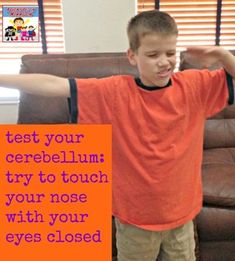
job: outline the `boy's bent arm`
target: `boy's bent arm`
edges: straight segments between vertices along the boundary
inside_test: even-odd
[[[12,88],[27,92],[33,94],[38,95],[60,97],[70,97],[70,90],[69,83],[68,79],[56,76],[44,74],[20,74],[18,75],[0,75],[0,85],[1,87]]]
[[[196,47],[188,47],[187,50],[189,54],[200,62],[203,66],[208,67],[209,67],[218,62],[220,62],[226,71],[232,76],[233,80],[233,84],[235,87],[235,56],[229,51],[217,46],[209,47],[202,46],[198,47],[194,46]]]
[[[226,50],[224,50],[225,52],[221,54],[221,58],[220,60],[225,70],[232,76],[233,80],[233,85],[235,88],[235,56],[230,52]]]

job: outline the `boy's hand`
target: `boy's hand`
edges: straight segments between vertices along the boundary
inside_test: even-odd
[[[187,47],[187,59],[191,60],[194,64],[196,62],[198,63],[203,67],[207,68],[212,66],[217,63],[221,62],[221,59],[223,56],[227,51],[217,46],[189,46],[191,47]]]

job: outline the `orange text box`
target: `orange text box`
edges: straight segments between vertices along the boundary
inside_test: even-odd
[[[1,193],[0,200],[1,207],[0,226],[0,246],[1,260],[22,260],[26,261],[49,260],[66,260],[70,261],[81,260],[111,260],[111,125],[0,125],[0,143],[1,149],[0,164],[1,172],[0,189]]]

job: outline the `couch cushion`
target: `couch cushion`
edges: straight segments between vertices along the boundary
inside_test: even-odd
[[[26,55],[22,57],[21,73],[44,73],[56,75],[63,77],[74,77],[89,78],[94,77],[99,78],[113,75],[128,74],[135,76],[137,76],[137,68],[129,64],[127,57],[122,53],[118,53],[111,55],[108,53],[101,57],[97,54],[79,54],[72,56],[71,54],[51,55]]]
[[[213,118],[206,121],[204,136],[204,147],[205,149],[214,148],[235,147],[235,105],[229,107],[224,110],[219,114],[215,116],[218,118]]]
[[[70,120],[69,108],[67,99],[63,98],[39,96],[21,92],[20,97],[20,101],[18,115],[18,124],[61,124],[68,123]]]
[[[208,204],[213,206],[230,207],[235,207],[235,148],[220,148],[216,149],[212,149],[204,150],[203,159],[202,173],[203,191],[204,197],[203,195],[204,204]]]
[[[215,208],[211,207],[204,207],[200,213],[197,218],[197,226],[199,237],[199,241],[219,241],[228,240],[232,241],[233,239],[235,242],[235,213],[234,209]]]
[[[109,76],[114,75],[126,74],[130,75],[137,76],[137,71],[135,67],[130,65],[129,61],[128,61],[127,57],[87,57],[89,58],[84,58],[74,59],[68,60],[67,67],[67,77],[73,77],[90,78],[94,77],[95,78],[100,78]]]
[[[199,248],[200,246],[200,261],[234,261],[235,259],[235,241],[229,241],[223,240],[225,241],[219,241],[205,242],[201,242]]]

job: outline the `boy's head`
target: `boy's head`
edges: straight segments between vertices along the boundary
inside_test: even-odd
[[[155,10],[151,10],[151,11],[142,12],[135,16],[130,20],[128,25],[127,32],[129,40],[129,45],[132,50],[132,51],[137,52],[139,47],[141,43],[141,39],[145,36],[147,35],[156,34],[163,37],[166,36],[174,35],[178,35],[178,30],[175,21],[169,14]]]
[[[164,87],[169,81],[171,75],[175,67],[176,61],[176,45],[178,32],[176,23],[172,17],[166,13],[155,10],[140,13],[131,19],[128,25],[127,31],[130,45],[128,52],[128,57],[131,64],[137,66],[142,82],[146,85]]]

